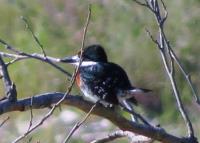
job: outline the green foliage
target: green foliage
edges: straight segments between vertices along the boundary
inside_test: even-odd
[[[178,111],[175,100],[158,51],[155,46],[145,32],[146,27],[156,36],[157,27],[153,17],[148,10],[131,1],[124,1],[120,0],[112,1],[102,1],[98,0],[92,3],[92,16],[89,27],[87,36],[86,45],[95,43],[99,43],[103,45],[108,53],[110,61],[120,64],[127,72],[132,82],[136,85],[151,89],[155,92],[157,97],[161,99],[162,107],[162,112],[156,113],[158,111],[144,113],[153,119],[157,119],[164,126],[173,122],[175,127],[182,119]],[[25,28],[25,23],[19,18],[24,15],[28,20],[34,32],[43,45],[45,50],[48,55],[56,57],[62,57],[75,54],[79,49],[81,44],[83,28],[87,14],[87,2],[79,0],[40,1],[14,0],[0,0],[0,38],[3,39],[13,46],[19,49],[30,53],[34,52],[41,53],[41,50],[32,37],[29,31]],[[200,19],[199,15],[200,11],[200,0],[177,0],[175,1],[166,1],[167,8],[170,13],[165,26],[165,30],[174,50],[178,55],[182,64],[188,72],[192,73],[192,78],[196,84],[198,90],[200,82],[199,77],[200,63],[199,48],[200,42],[199,38],[200,32]],[[64,75],[50,66],[35,60],[25,60],[9,66],[9,71],[13,80],[16,84],[19,98],[27,97],[44,92],[57,91],[65,92],[68,83]],[[180,72],[177,72],[177,78],[182,99],[187,106],[196,106],[192,101],[191,93],[185,81]],[[45,133],[45,138],[48,138],[48,142],[55,142],[54,133],[54,127],[50,126],[45,132],[40,131],[37,135],[40,139]],[[4,95],[2,82],[0,82],[0,94]],[[67,65],[61,65],[72,72],[73,68]],[[0,51],[4,51],[3,46],[0,46]],[[145,109],[139,109],[143,112],[148,111]],[[194,128],[199,131],[200,127]],[[72,92],[78,93],[76,89]],[[78,140],[73,142],[83,142]]]

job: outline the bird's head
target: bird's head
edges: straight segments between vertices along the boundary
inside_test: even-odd
[[[101,45],[91,45],[83,49],[82,56],[82,64],[86,63],[90,64],[98,62],[107,62],[107,56],[104,49]],[[76,65],[78,65],[80,61],[81,57],[81,51],[79,51],[77,55],[70,57],[66,57],[60,61],[67,63],[70,63]]]

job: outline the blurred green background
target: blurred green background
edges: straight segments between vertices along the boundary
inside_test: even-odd
[[[75,0],[37,0],[33,1],[21,0],[0,0],[0,38],[6,41],[11,45],[20,50],[30,53],[36,52],[41,54],[41,51],[26,28],[24,22],[20,19],[20,15],[26,17],[29,21],[34,32],[43,45],[47,55],[55,57],[62,57],[75,54],[79,49],[81,45],[83,30],[87,15],[88,3],[92,3],[92,14],[86,40],[86,45],[97,43],[104,46],[108,54],[110,61],[120,64],[127,72],[133,84],[139,86],[152,89],[154,91],[155,97],[151,105],[142,108],[136,107],[139,112],[147,117],[154,123],[159,123],[168,131],[173,134],[182,136],[186,134],[185,126],[181,116],[177,110],[177,106],[170,85],[169,81],[163,66],[159,52],[146,33],[145,28],[149,29],[156,38],[157,26],[151,13],[146,9],[129,0],[93,0],[89,1]],[[200,42],[199,38],[200,34],[200,0],[177,0],[175,1],[165,1],[169,14],[165,27],[165,31],[169,39],[174,50],[180,59],[182,64],[191,75],[196,88],[199,93],[200,77],[200,54],[199,50]],[[10,75],[17,86],[18,94],[18,98],[23,98],[42,93],[54,91],[65,92],[68,85],[65,75],[48,65],[36,60],[25,60],[12,65],[9,68]],[[75,123],[85,114],[71,107],[62,106],[62,110],[57,110],[55,114],[49,119],[36,131],[21,142],[49,142],[47,143],[61,142]],[[77,143],[88,142],[96,138],[102,137],[117,129],[108,121],[98,117],[92,116],[83,127],[75,133],[71,141],[73,143]],[[4,126],[0,128],[0,142],[5,143],[12,141],[27,130],[30,116],[30,112],[2,114],[0,121],[10,116],[9,120]],[[195,102],[192,96],[189,88],[180,72],[177,72],[176,77],[182,98],[184,103],[193,123],[197,136],[200,140],[200,130],[199,117],[200,109]],[[34,110],[34,123],[40,120],[44,114],[48,112],[48,109],[42,109],[38,111]],[[1,80],[0,85],[0,95],[4,97],[3,85]],[[61,65],[68,71],[72,72],[73,68],[67,65]],[[72,92],[75,94],[80,94],[79,90],[75,87]],[[128,142],[126,138],[114,142]],[[3,46],[0,44],[0,51],[5,51]]]

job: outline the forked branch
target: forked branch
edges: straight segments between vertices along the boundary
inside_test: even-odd
[[[0,54],[0,75],[3,79],[4,86],[5,92],[5,97],[6,95],[5,99],[6,98],[11,102],[13,102],[17,100],[17,93],[15,85],[11,80],[7,69],[7,65],[5,64],[3,59],[2,58]]]
[[[166,71],[169,77],[176,100],[178,107],[179,110],[187,126],[188,131],[188,135],[191,140],[195,140],[193,127],[188,115],[184,108],[184,106],[182,102],[176,80],[175,81],[175,76],[174,61],[176,62],[188,83],[194,95],[197,102],[198,103],[199,103],[199,99],[195,91],[191,81],[189,77],[187,75],[180,63],[176,55],[172,49],[170,44],[168,40],[164,31],[164,24],[167,18],[168,14],[166,7],[166,6],[163,1],[163,0],[159,1],[161,2],[161,6],[159,5],[158,0],[145,0],[146,3],[143,3],[141,4],[137,2],[139,4],[149,9],[153,14],[156,20],[158,27],[159,39],[157,40],[154,39],[151,33],[147,30],[147,32],[151,39],[157,46],[160,52]],[[164,15],[160,14],[164,11]]]

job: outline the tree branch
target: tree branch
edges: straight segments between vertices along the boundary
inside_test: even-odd
[[[32,128],[30,123],[29,127],[31,128],[28,128],[27,132],[26,132],[13,141],[13,143],[16,143],[22,139],[30,133],[36,129],[41,125],[42,125],[44,121],[50,117],[54,112],[57,107],[62,103],[67,95],[70,94],[70,93],[75,82],[75,79],[79,70],[82,60],[80,60],[78,67],[77,66],[70,80],[70,84],[67,89],[67,90],[61,99],[55,104],[53,106],[49,112],[35,125]],[[44,61],[48,63],[58,69],[62,69],[61,70],[63,69],[61,68],[47,59],[46,56],[45,52],[42,45],[41,45],[39,40],[38,39],[34,34],[27,22],[26,19],[23,19],[26,23],[28,27],[28,28],[31,32],[31,33],[36,41],[39,45],[43,52],[44,59],[41,61]],[[91,8],[89,4],[89,6],[88,15],[86,23],[86,26],[84,28],[83,38],[81,48],[81,55],[80,59],[82,59],[82,52],[84,47],[85,39],[87,31],[87,29],[89,22],[91,14]],[[6,46],[7,49],[12,51],[19,55],[26,56],[30,57],[31,55],[17,50],[8,45],[7,43],[3,41],[2,43]],[[31,109],[32,111],[32,106],[33,98],[31,101]],[[86,117],[85,120],[87,119]],[[72,131],[72,133],[71,136],[73,133]],[[31,124],[31,121],[30,122]]]
[[[175,79],[174,60],[178,64],[179,68],[183,74],[183,75],[186,79],[188,83],[190,88],[191,88],[193,93],[196,98],[197,103],[199,103],[199,100],[192,85],[191,80],[185,75],[187,75],[180,64],[178,59],[171,47],[171,46],[165,34],[164,29],[164,22],[166,21],[168,14],[166,7],[163,1],[161,0],[161,6],[162,10],[161,10],[159,5],[158,0],[144,0],[147,2],[145,7],[147,7],[153,14],[156,20],[158,27],[159,38],[159,42],[153,38],[153,37],[149,31],[147,31],[151,39],[157,46],[160,52],[164,65],[166,71],[170,80],[171,84],[178,107],[179,110],[187,127],[188,132],[188,136],[193,140],[195,140],[194,131],[192,125],[192,124],[182,102],[176,80]],[[164,11],[164,16],[161,15],[162,11]]]
[[[21,16],[21,18],[25,23],[27,28],[30,32],[36,43],[38,44],[42,51],[44,57],[46,57],[46,54],[44,50],[43,46],[37,37],[34,33],[28,21],[25,17]]]
[[[122,116],[116,111],[112,109],[108,108],[106,108],[98,104],[97,104],[95,108],[93,109],[92,114],[100,116],[109,120],[115,125],[124,131],[128,131],[143,135],[150,138],[160,141],[164,143],[187,143],[192,140],[189,139],[191,138],[180,138],[170,134],[166,132],[162,129],[157,127],[152,127],[140,124],[135,123],[129,120],[128,120]],[[17,111],[26,111],[31,109],[36,109],[47,108],[61,100],[63,97],[64,93],[61,93],[55,92],[53,93],[47,93],[28,98],[19,100],[13,103],[10,102],[6,100],[0,101],[0,115],[8,112]],[[91,108],[94,104],[88,101],[84,100],[81,96],[77,96],[67,95],[62,103],[63,104],[75,107],[87,113],[88,113]],[[31,99],[32,101],[32,106],[31,103]],[[196,142],[192,142],[190,143],[194,143]]]
[[[1,127],[10,119],[9,115],[7,118],[2,121],[2,123],[0,123],[0,127]]]
[[[119,130],[120,131],[115,131],[115,132],[108,135],[108,136],[98,139],[95,140],[90,143],[104,143],[112,141],[119,138],[126,137],[130,138],[131,142],[132,143],[139,143],[137,142],[142,143],[148,143],[152,142],[152,139],[146,137],[141,135],[137,135],[131,132]]]
[[[61,61],[60,59],[47,56],[46,56],[39,54],[36,53],[30,54],[20,51],[10,45],[6,42],[4,40],[0,39],[0,43],[4,45],[6,49],[7,49],[15,53],[15,54],[6,53],[2,52],[0,52],[0,55],[3,56],[11,58],[14,58],[15,59],[14,62],[25,59],[31,58],[36,59],[49,64],[58,70],[65,74],[70,78],[71,76],[71,74],[64,69],[54,63],[62,62]]]
[[[80,50],[80,60],[78,65],[75,69],[75,70],[71,79],[71,86],[68,91],[70,91],[66,94],[69,94],[75,81],[75,77],[76,78],[80,67],[83,59],[82,60],[83,50],[85,46],[85,42],[87,31],[91,16],[91,6],[89,3],[88,8],[88,12],[86,22],[83,30],[83,34]],[[87,119],[93,110],[96,106],[96,102],[95,105],[93,105],[85,117],[80,122],[76,123],[66,138],[65,137],[64,143],[68,142],[70,138],[71,138],[73,134]]]
[[[63,143],[67,143],[76,130],[88,119],[91,114],[93,110],[96,106],[98,103],[97,101],[91,108],[84,118],[80,121],[76,123],[68,135],[63,142]]]
[[[4,86],[6,97],[10,102],[13,102],[17,100],[17,93],[15,85],[11,80],[9,74],[8,75],[7,65],[6,65],[0,55],[0,75],[2,75]]]

